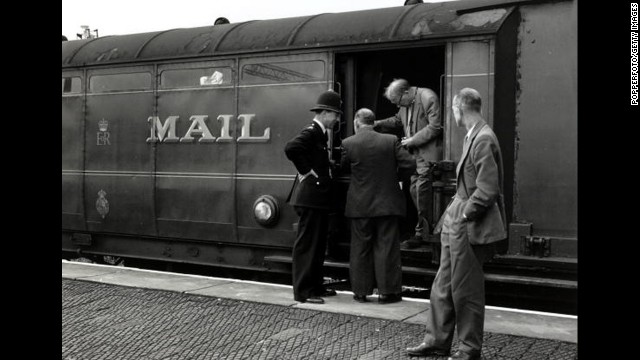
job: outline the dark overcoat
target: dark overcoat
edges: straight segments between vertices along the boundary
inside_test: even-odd
[[[345,209],[345,217],[352,217],[406,216],[406,199],[399,185],[398,171],[415,168],[415,162],[409,153],[401,145],[396,136],[388,134],[383,134],[375,132],[372,127],[364,127],[354,135],[343,140],[342,147],[341,168],[350,168],[351,174]]]
[[[310,175],[301,182],[296,178],[289,196],[288,203],[294,206],[308,207],[322,209],[329,209],[331,197],[331,183],[327,145],[327,137],[320,126],[315,121],[310,124],[286,144],[285,149],[285,153],[287,157],[295,166],[299,174],[306,174],[313,169],[318,176],[317,178],[312,175]]]

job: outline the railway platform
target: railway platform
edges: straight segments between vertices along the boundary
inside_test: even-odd
[[[376,296],[370,296],[367,303],[354,302],[350,291],[339,291],[337,296],[325,298],[325,304],[299,303],[293,300],[291,286],[148,270],[124,267],[81,263],[62,260],[62,358],[66,360],[95,359],[312,359],[409,359],[404,349],[418,344],[423,336],[429,300],[404,298],[400,303],[378,305]],[[485,334],[482,358],[499,360],[516,359],[577,359],[577,316],[488,307],[486,311]],[[418,359],[447,359],[447,357],[418,357]],[[458,345],[454,339],[453,350]]]

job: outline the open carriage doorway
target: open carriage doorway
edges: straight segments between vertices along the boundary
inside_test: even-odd
[[[399,109],[383,96],[384,91],[391,81],[397,78],[405,78],[412,86],[425,87],[432,89],[435,93],[440,95],[441,106],[443,81],[442,77],[445,72],[445,45],[414,48],[354,52],[337,54],[335,63],[336,72],[337,90],[341,93],[344,103],[343,125],[341,132],[341,138],[353,135],[353,116],[356,110],[363,107],[371,109],[376,115],[377,120],[393,116]]]
[[[399,108],[384,97],[384,91],[391,81],[398,78],[404,78],[413,86],[430,88],[439,96],[441,108],[444,104],[442,93],[444,84],[443,77],[445,73],[445,45],[424,47],[362,51],[336,54],[335,63],[335,70],[336,90],[340,92],[344,103],[340,138],[333,142],[335,146],[339,146],[340,140],[354,134],[353,123],[353,118],[356,111],[363,107],[371,109],[375,114],[377,119],[384,119],[395,115]],[[407,217],[403,220],[401,239],[406,239],[412,235],[417,219],[417,212],[410,197],[408,181],[402,186],[407,200]],[[403,136],[401,131],[395,135]],[[445,113],[441,109],[441,116]]]

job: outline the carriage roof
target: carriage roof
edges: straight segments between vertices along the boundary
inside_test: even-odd
[[[537,1],[479,0],[464,0],[448,2],[431,3],[338,13],[326,13],[317,15],[267,20],[259,20],[203,27],[171,29],[163,31],[103,37],[62,42],[62,68],[79,66],[215,56],[270,51],[281,51],[404,41],[487,34],[496,33],[515,5]]]

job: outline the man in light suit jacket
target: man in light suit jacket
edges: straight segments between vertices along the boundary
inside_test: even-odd
[[[431,188],[431,175],[434,165],[442,159],[442,130],[438,95],[430,89],[411,86],[405,79],[394,79],[385,90],[384,96],[399,108],[398,113],[392,117],[374,122],[376,130],[392,132],[396,129],[402,129],[404,136],[401,142],[415,158],[416,166],[416,172],[411,176],[410,193],[417,210],[418,219],[414,236],[403,243],[403,248],[411,249],[425,244],[430,230],[429,220],[433,215],[432,202],[429,195]]]
[[[350,218],[351,229],[350,272],[351,287],[356,301],[367,302],[366,296],[371,295],[376,283],[379,292],[378,303],[395,303],[401,300],[402,275],[400,253],[399,223],[400,217],[406,216],[406,202],[399,184],[400,178],[397,171],[413,171],[416,162],[402,146],[395,135],[377,133],[373,129],[375,115],[370,109],[362,108],[356,112],[354,121],[355,135],[347,138],[342,142],[341,168],[351,172],[345,208],[345,216]]]
[[[459,342],[458,351],[448,359],[459,360],[471,360],[480,359],[483,335],[485,297],[483,263],[494,255],[494,242],[507,238],[503,194],[503,171],[501,151],[496,135],[482,118],[480,94],[474,89],[464,88],[454,97],[452,108],[456,125],[467,129],[461,158],[457,167],[457,190],[444,215],[441,233],[441,254],[440,265],[430,293],[430,307],[424,340],[420,345],[407,349],[408,354],[416,356],[445,355],[449,354],[455,328],[457,327]]]
[[[336,92],[326,91],[320,95],[315,106],[311,110],[316,113],[312,122],[286,144],[284,151],[288,159],[292,161],[298,173],[287,202],[292,205],[299,216],[299,220],[296,239],[293,245],[292,258],[292,280],[295,301],[319,304],[325,303],[322,297],[336,295],[335,290],[326,289],[323,284],[323,266],[327,241],[328,222],[331,194],[331,176],[327,145],[328,137],[331,133],[333,127],[339,120],[342,113],[340,96]]]

